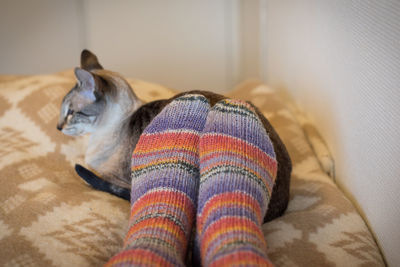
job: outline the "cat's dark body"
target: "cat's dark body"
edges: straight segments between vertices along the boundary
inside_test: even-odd
[[[115,171],[115,176],[109,179],[104,180],[84,167],[77,165],[75,169],[80,176],[95,189],[110,193],[128,200],[130,199],[130,181],[131,173],[130,169],[131,163],[130,159],[133,151],[143,131],[156,115],[169,103],[174,99],[185,94],[200,94],[205,96],[209,101],[211,106],[223,99],[228,98],[224,96],[206,91],[191,91],[180,93],[169,99],[159,100],[147,103],[142,105],[133,112],[131,116],[126,117],[122,122],[120,126],[123,132],[121,136],[124,148],[121,153],[125,154],[121,158]],[[285,146],[272,126],[257,108],[253,105],[267,132],[274,146],[275,151],[278,163],[278,168],[276,182],[272,194],[267,213],[264,219],[265,222],[282,215],[286,209],[289,199],[289,194],[290,178],[292,166],[290,158]],[[97,62],[97,58],[86,50],[82,52],[81,63],[83,68],[89,71],[93,69],[101,68],[101,65]],[[99,90],[104,91],[105,89]]]

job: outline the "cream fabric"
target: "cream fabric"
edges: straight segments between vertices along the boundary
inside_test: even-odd
[[[75,173],[73,167],[75,163],[84,164],[83,159],[86,138],[67,137],[56,130],[58,111],[62,98],[75,82],[71,71],[53,75],[31,76],[0,76],[0,266],[99,266],[120,249],[126,231],[129,213],[129,203],[106,193],[95,191],[84,183]],[[264,225],[263,230],[269,246],[269,257],[279,266],[383,266],[382,258],[374,241],[364,222],[351,204],[322,169],[301,126],[279,97],[267,87],[258,83],[247,83],[230,95],[237,97],[250,99],[265,113],[286,143],[294,164],[289,208],[284,216]],[[161,86],[136,80],[129,80],[139,97],[147,100],[170,97],[175,92]]]

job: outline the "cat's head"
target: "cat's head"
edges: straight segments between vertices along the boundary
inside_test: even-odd
[[[117,74],[103,69],[95,55],[87,50],[83,50],[81,54],[81,68],[75,68],[75,74],[77,81],[75,85],[67,94],[63,99],[60,111],[59,120],[57,125],[57,129],[70,136],[79,136],[85,134],[94,132],[102,120],[107,110],[113,109],[117,109],[119,113],[124,112],[125,105],[127,110],[138,101],[132,90],[125,80]]]

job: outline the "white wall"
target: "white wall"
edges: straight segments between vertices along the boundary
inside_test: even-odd
[[[303,109],[309,113],[320,131],[327,141],[335,160],[337,182],[357,204],[374,232],[390,266],[400,266],[400,192],[400,105],[400,1],[371,1],[342,0],[332,1],[308,0],[289,1],[285,0],[269,0],[266,8],[267,70],[268,82],[274,87],[287,91]]]
[[[87,0],[85,3],[86,45],[97,54],[105,67],[118,71],[127,76],[140,78],[160,83],[164,85],[182,90],[199,89],[221,91],[231,88],[236,81],[234,66],[238,65],[236,59],[237,51],[235,47],[237,41],[237,1],[221,0],[206,0],[202,1],[190,0],[183,0],[111,1]]]
[[[260,74],[259,10],[259,0],[246,1],[242,0],[143,0],[73,0],[69,1],[55,0],[0,0],[0,74],[27,74],[50,73],[67,69],[78,65],[80,51],[86,47],[96,53],[105,67],[120,72],[124,75],[148,80],[181,90],[200,89],[223,92],[232,88],[242,80],[250,78],[258,78]]]
[[[75,66],[79,60],[78,56],[83,46],[81,27],[82,22],[80,13],[81,9],[81,1],[77,0],[64,1],[46,0],[30,1],[32,0],[0,0],[0,74],[24,74],[47,73],[58,71]]]
[[[261,78],[261,60],[262,44],[260,38],[260,19],[261,13],[259,0],[242,0],[239,7],[240,11],[240,21],[238,30],[238,34],[240,39],[239,76],[238,80],[242,81],[248,79],[257,78]]]
[[[120,72],[126,76],[150,80],[179,90],[202,89],[222,92],[230,89],[245,77],[257,75],[258,65],[254,65],[250,62],[258,57],[253,48],[258,44],[256,39],[242,36],[242,30],[250,30],[257,25],[257,19],[251,19],[241,27],[242,13],[252,16],[248,11],[255,8],[258,1],[228,0],[149,0],[145,1],[137,0],[73,0],[69,1],[53,0],[0,0],[0,74],[21,74],[52,73],[79,65],[79,53],[85,47],[96,53],[105,67]],[[250,40],[249,44],[242,45],[243,40]],[[242,60],[242,54],[251,60]]]

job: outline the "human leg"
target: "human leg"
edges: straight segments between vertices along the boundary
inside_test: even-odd
[[[209,109],[208,101],[202,96],[196,95],[188,95],[179,98],[170,103],[151,123],[145,130],[137,144],[132,159],[132,182],[130,227],[124,243],[124,249],[108,262],[107,266],[183,266],[191,230],[195,216],[199,179],[199,163],[198,152],[199,134],[203,128]]]
[[[200,181],[197,216],[197,244],[200,248],[200,252],[203,266],[273,266],[266,254],[266,243],[261,228],[263,218],[266,213],[277,171],[277,163],[273,146],[263,126],[250,105],[242,101],[230,100],[224,100],[217,103],[209,112],[206,124],[200,139],[199,149],[200,161]]]

